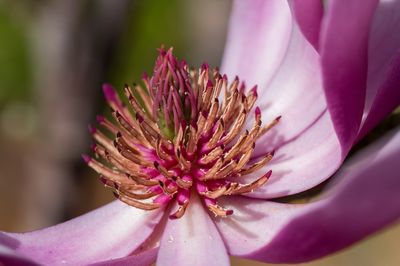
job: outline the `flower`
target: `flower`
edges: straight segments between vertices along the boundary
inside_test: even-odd
[[[253,151],[252,159],[276,148],[274,159],[267,165],[241,178],[249,184],[272,169],[273,173],[269,180],[244,196],[228,196],[218,198],[218,205],[234,212],[228,217],[213,217],[204,207],[200,199],[204,195],[194,193],[183,215],[177,217],[174,202],[152,211],[144,211],[117,201],[68,222],[38,231],[23,234],[5,233],[0,234],[0,261],[8,263],[54,264],[145,265],[157,261],[157,265],[229,265],[228,254],[269,262],[303,262],[323,256],[349,245],[397,219],[400,213],[398,191],[400,181],[395,170],[400,157],[400,134],[398,129],[359,153],[334,178],[335,184],[316,201],[305,204],[288,204],[265,200],[305,191],[330,177],[342,163],[352,145],[395,108],[399,105],[400,37],[394,34],[398,28],[400,1],[365,1],[361,7],[356,1],[330,1],[325,12],[320,1],[294,1],[288,3],[281,1],[236,1],[233,9],[221,73],[231,77],[237,75],[248,84],[258,84],[258,104],[263,118],[283,117],[278,125],[259,138]],[[167,121],[168,115],[164,114],[165,126],[164,136],[177,135],[181,126]],[[156,195],[168,195],[168,184],[160,179],[162,192]],[[189,103],[182,102],[181,110],[194,110],[189,98]],[[104,179],[106,185],[118,190],[109,177]],[[139,114],[138,122],[144,122],[144,116]],[[186,120],[193,114],[183,112]],[[86,158],[90,165],[93,159]],[[106,126],[105,120],[99,119]]]

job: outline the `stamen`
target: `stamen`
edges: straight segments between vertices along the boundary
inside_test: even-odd
[[[154,179],[148,179],[144,177],[142,177],[135,175],[127,175],[129,179],[130,179],[134,181],[138,184],[149,187],[149,186],[153,186],[159,184],[159,181]]]
[[[267,182],[270,177],[272,173],[271,169],[270,171],[269,171],[261,177],[249,184],[243,185],[237,184],[239,185],[235,185],[235,187],[233,190],[229,191],[229,195],[233,194],[241,194],[251,192],[255,189],[262,186]]]
[[[224,153],[224,145],[222,145],[214,149],[210,152],[202,157],[198,162],[200,164],[207,164],[215,160],[219,157]]]
[[[204,196],[208,198],[215,199],[223,195],[229,190],[230,186],[230,184],[221,187],[217,189],[212,191],[200,192],[199,193],[199,194]]]
[[[233,210],[226,209],[218,205],[216,201],[214,199],[206,198],[204,200],[206,205],[210,211],[214,213],[215,216],[220,217],[226,217],[233,214]]]
[[[241,175],[245,175],[253,172],[259,169],[264,166],[269,162],[271,161],[274,155],[274,151],[273,151],[269,153],[263,158],[263,159],[258,162],[257,162],[246,168],[243,168],[240,172]]]
[[[158,194],[154,192],[148,192],[143,194],[135,193],[131,192],[120,187],[119,190],[119,194],[124,196],[132,198],[137,200],[141,200],[148,199]]]
[[[180,177],[176,177],[176,180],[175,180],[177,184],[180,188],[187,189],[191,188],[193,184],[192,180],[184,180],[184,179]]]
[[[203,64],[198,70],[190,69],[184,61],[179,62],[172,54],[172,48],[167,50],[161,47],[152,76],[143,75],[143,86],[135,84],[131,87],[125,84],[124,92],[129,105],[125,105],[113,88],[107,84],[102,87],[115,121],[111,121],[102,116],[97,116],[97,121],[104,133],[93,126],[89,126],[90,133],[97,143],[92,148],[96,159],[83,155],[85,162],[100,175],[100,180],[107,188],[111,189],[116,197],[130,206],[145,210],[153,210],[176,201],[178,208],[170,215],[170,219],[177,219],[183,216],[190,202],[190,193],[196,193],[212,213],[219,217],[226,217],[233,214],[232,210],[226,209],[218,204],[217,199],[228,196],[249,193],[265,185],[272,174],[271,170],[249,184],[241,184],[240,177],[265,167],[272,159],[275,152],[269,152],[257,161],[252,157],[258,139],[279,123],[279,116],[266,126],[262,127],[260,107],[254,108],[254,122],[252,128],[245,128],[247,117],[252,111],[258,96],[256,85],[246,92],[246,84],[237,77],[229,84],[227,76],[219,73],[218,69],[211,70],[207,64]]]
[[[159,185],[165,194],[170,195],[168,196],[173,196],[176,192],[177,194],[177,187],[175,186],[170,187],[170,186],[165,185],[165,183],[161,181],[159,181]]]
[[[281,116],[278,116],[278,117],[274,119],[271,123],[262,129],[260,135],[261,136],[268,132],[271,129],[278,124],[281,118]]]
[[[220,138],[224,133],[224,124],[222,119],[221,119],[218,121],[217,128],[213,133],[212,137],[211,138],[208,142],[206,146],[207,149],[212,149],[216,146],[218,141]]]
[[[126,196],[126,195],[114,193],[114,195],[116,198],[129,205],[143,210],[153,210],[159,208],[161,205],[158,203],[147,203],[137,200],[136,200],[131,197]]]
[[[179,206],[178,210],[174,213],[169,216],[171,220],[172,219],[177,219],[181,218],[184,214],[186,210],[189,203],[189,201],[188,201],[183,204],[184,205]]]
[[[245,104],[246,110],[249,111],[253,106],[256,101],[258,96],[257,91],[257,86],[254,86],[250,91],[248,95],[247,96]]]

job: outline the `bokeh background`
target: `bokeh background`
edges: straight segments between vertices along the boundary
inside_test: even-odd
[[[91,138],[86,128],[89,123],[94,123],[96,114],[106,112],[106,106],[101,94],[101,84],[108,81],[120,90],[124,84],[139,80],[144,71],[151,72],[159,45],[173,46],[177,57],[186,59],[190,66],[198,66],[205,61],[212,66],[218,66],[223,52],[231,4],[229,0],[171,0],[167,1],[99,0],[7,0],[0,0],[0,230],[21,232],[42,228],[77,216],[113,200],[112,194],[103,188],[95,174],[83,164],[80,154],[90,152]],[[358,244],[334,255],[305,265],[400,265],[400,225],[394,225]],[[233,258],[233,265],[267,265]]]

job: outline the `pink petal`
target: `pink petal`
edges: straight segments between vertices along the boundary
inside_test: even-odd
[[[342,144],[343,152],[347,153],[354,141],[359,131],[364,106],[366,86],[368,61],[368,43],[369,33],[375,9],[377,4],[377,0],[365,0],[361,6],[359,0],[340,1],[342,0],[334,0],[329,2],[327,15],[323,24],[322,29],[320,46],[322,61],[324,80],[324,86],[329,108],[334,124],[335,129]]]
[[[267,84],[261,85],[259,94],[259,98],[256,104],[262,109],[262,120],[265,125],[278,116],[282,116],[280,122],[272,131],[260,138],[259,143],[264,145],[257,145],[256,149],[256,153],[265,152],[265,145],[271,148],[276,148],[289,141],[293,140],[317,120],[326,108],[326,101],[323,93],[319,57],[318,53],[314,49],[304,38],[297,26],[294,26],[292,32],[291,39],[285,56],[278,70],[271,81]],[[251,126],[250,119],[247,128]]]
[[[176,266],[183,265],[229,265],[229,258],[223,242],[219,233],[216,228],[214,223],[210,218],[208,212],[204,208],[197,197],[192,195],[189,206],[185,214],[182,218],[174,220],[169,220],[167,224],[161,240],[161,244],[156,264],[159,266],[166,265],[172,265]]]
[[[317,49],[318,49],[319,38],[320,30],[321,23],[323,15],[323,2],[320,0],[293,0],[293,6],[294,14],[301,30],[304,35],[311,44]]]
[[[90,266],[137,266],[152,265],[156,260],[157,256],[158,248],[152,248],[154,249],[147,250],[138,254],[132,255],[125,257],[121,258],[98,263],[90,264]]]
[[[237,196],[236,198],[232,196],[219,200],[220,204],[228,208],[233,209],[234,214],[227,219],[215,218],[216,225],[221,234],[230,255],[242,257],[249,257],[254,258],[253,254],[258,254],[259,251],[264,251],[265,247],[268,248],[270,244],[293,218],[304,212],[304,206],[292,204],[283,204],[260,200]],[[264,260],[270,262],[269,260]]]
[[[303,191],[323,181],[331,175],[339,166],[342,158],[337,152],[341,147],[337,145],[333,127],[324,125],[329,123],[329,117],[322,114],[326,109],[326,102],[322,85],[322,78],[319,55],[312,45],[306,40],[292,17],[289,5],[284,1],[237,1],[234,6],[223,65],[222,69],[228,72],[229,76],[238,74],[245,79],[248,85],[259,84],[259,99],[257,103],[262,111],[262,119],[265,124],[281,115],[280,123],[270,132],[258,140],[254,154],[254,158],[278,148],[277,157],[282,157],[280,161],[274,160],[274,174],[269,186],[265,186],[265,190],[259,190],[253,195],[259,197],[270,197],[286,195]],[[301,9],[294,4],[294,11],[306,12],[306,8]],[[314,126],[319,123],[320,116],[324,116],[323,126]],[[315,137],[319,142],[320,148],[311,142]],[[321,168],[314,168],[314,163],[321,161]],[[257,173],[249,178],[255,178],[260,176],[264,173]],[[325,144],[324,136],[332,140]],[[252,121],[248,121],[247,128],[251,126]],[[274,44],[278,42],[282,42],[278,47]],[[272,61],[275,66],[272,72]],[[269,169],[261,169],[265,173]]]
[[[222,68],[222,72],[226,72],[230,78],[237,75],[244,80],[249,87],[257,84],[259,99],[256,104],[261,108],[264,124],[279,116],[283,117],[275,132],[264,137],[259,143],[268,144],[271,149],[275,148],[282,144],[295,138],[320,116],[326,107],[325,97],[323,93],[319,57],[317,52],[302,34],[292,17],[291,11],[287,1],[236,1],[232,12],[230,26]],[[265,146],[257,146],[258,153],[265,152]],[[252,126],[250,120],[246,127]]]
[[[378,7],[374,15],[373,23],[370,35],[368,55],[368,76],[366,105],[364,111],[364,123],[360,133],[360,137],[364,135],[395,108],[400,104],[400,71],[400,34],[397,33],[400,31],[400,1],[384,0],[379,2]]]
[[[400,217],[400,199],[399,195],[400,181],[397,170],[400,162],[400,127],[397,130],[358,154],[349,163],[335,178],[335,184],[317,201],[307,204],[283,204],[238,197],[232,200],[230,196],[221,204],[234,210],[234,215],[229,219],[218,219],[216,223],[231,255],[244,257],[274,263],[295,263],[307,261],[321,257],[348,246],[396,220]]]
[[[262,88],[273,76],[285,54],[290,37],[292,26],[292,22],[290,10],[286,1],[267,1],[258,0],[250,2],[244,1],[235,1],[232,9],[229,28],[223,61],[221,66],[222,72],[226,73],[231,79],[237,75],[248,82],[249,86],[255,85],[257,82]]]
[[[274,198],[293,194],[304,191],[317,185],[331,176],[339,167],[343,160],[339,142],[333,128],[329,114],[326,111],[313,125],[294,140],[287,143],[277,150],[271,163],[257,171],[247,176],[241,177],[240,181],[245,182],[250,182],[261,176],[271,169],[273,172],[271,178],[265,185],[246,195],[257,198]],[[262,146],[262,143],[258,143],[256,144]]]
[[[139,247],[142,242],[150,235],[160,219],[162,215],[162,211],[147,212],[129,206],[119,201],[116,201],[77,218],[61,224],[41,230],[28,233],[4,233],[11,239],[14,244],[10,247],[20,254],[34,260],[39,263],[53,265],[63,264],[72,265],[80,265],[118,258],[126,256]]]

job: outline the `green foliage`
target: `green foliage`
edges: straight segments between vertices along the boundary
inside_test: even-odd
[[[186,50],[185,37],[181,29],[184,22],[183,11],[179,0],[163,1],[139,1],[134,5],[131,15],[130,13],[128,23],[122,44],[119,50],[119,55],[112,72],[110,78],[113,84],[120,90],[124,83],[141,82],[142,73],[145,71],[151,74],[154,62],[157,55],[157,50],[162,44],[166,47],[174,47],[175,53],[180,59],[187,56],[182,52]]]
[[[19,100],[28,98],[30,93],[31,75],[29,60],[28,43],[25,29],[13,21],[10,13],[6,13],[5,10],[0,10],[0,89],[0,106],[9,101]]]

